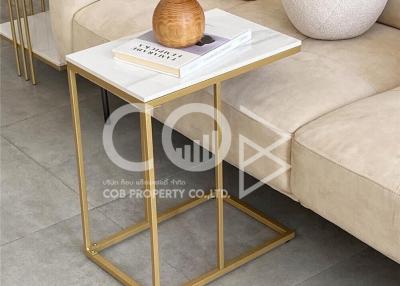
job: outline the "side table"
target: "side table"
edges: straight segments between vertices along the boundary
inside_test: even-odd
[[[66,56],[67,63],[77,158],[84,247],[84,251],[87,257],[126,286],[139,285],[135,280],[122,271],[101,255],[101,251],[139,233],[149,229],[151,236],[152,278],[154,286],[160,286],[160,273],[158,231],[158,224],[208,201],[207,197],[195,198],[163,213],[157,213],[155,190],[155,174],[154,169],[151,109],[209,86],[213,86],[214,96],[214,128],[216,132],[215,153],[216,163],[220,155],[219,149],[221,138],[220,118],[219,113],[221,106],[221,82],[297,53],[301,48],[301,41],[217,9],[206,12],[206,21],[211,24],[215,22],[231,25],[240,25],[253,31],[253,40],[241,48],[227,55],[212,67],[198,71],[194,74],[182,79],[175,78],[118,62],[112,59],[112,49],[130,39],[121,39]],[[89,215],[80,120],[78,94],[76,80],[77,74],[108,90],[128,103],[135,104],[141,103],[145,106],[140,115],[141,141],[142,158],[147,165],[145,173],[145,188],[150,195],[145,200],[145,220],[118,232],[97,242],[93,242],[90,236]],[[204,285],[294,238],[295,232],[268,218],[237,199],[223,197],[223,176],[222,163],[215,165],[215,193],[217,213],[217,242],[216,249],[217,255],[216,268],[187,283],[186,285]],[[276,232],[278,236],[267,241],[232,260],[225,261],[224,248],[224,218],[223,203],[228,203]]]

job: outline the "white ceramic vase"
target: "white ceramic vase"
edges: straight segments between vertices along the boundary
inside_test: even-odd
[[[326,40],[335,40],[352,38],[360,35],[367,31],[373,25],[384,10],[387,0],[282,0],[283,5],[290,20],[297,29],[304,34],[312,38]]]

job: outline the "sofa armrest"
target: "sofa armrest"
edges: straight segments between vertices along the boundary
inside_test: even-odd
[[[72,28],[73,20],[75,15],[78,11],[95,2],[100,0],[49,0],[49,6],[51,21],[52,28],[57,48],[61,56],[63,57],[67,54],[72,52]]]

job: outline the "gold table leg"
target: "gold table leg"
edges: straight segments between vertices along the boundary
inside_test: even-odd
[[[36,85],[36,77],[33,62],[33,54],[31,40],[30,31],[27,13],[26,5],[25,0],[22,0],[22,4],[24,21],[25,32],[28,49],[28,55],[30,67],[31,80],[33,85]]]
[[[41,8],[42,12],[45,12],[46,10],[46,5],[45,0],[41,0]]]
[[[30,75],[32,82],[32,84],[36,85],[36,77],[34,69],[33,58],[33,52],[29,24],[27,6],[25,0],[12,0],[8,0],[9,11],[10,17],[10,26],[12,35],[12,39],[16,61],[17,71],[18,76],[21,76],[20,58],[18,50],[18,46],[19,46],[22,59],[22,63],[24,75],[25,80],[29,80],[27,61],[25,51],[25,39],[27,46],[29,63],[30,67]],[[19,43],[18,42],[14,19],[13,10],[13,3],[15,3],[16,20],[17,24]],[[22,17],[24,20],[24,25],[22,25]],[[21,7],[22,9],[22,16],[21,13]]]
[[[160,269],[158,237],[158,224],[163,222],[208,201],[210,197],[193,199],[183,203],[160,214],[157,213],[155,190],[155,180],[151,115],[147,106],[141,114],[141,134],[142,156],[147,166],[145,173],[147,197],[145,204],[146,217],[144,221],[126,228],[95,243],[90,240],[88,203],[84,167],[84,162],[80,121],[78,96],[76,82],[76,72],[68,65],[68,72],[75,142],[77,157],[77,166],[78,172],[84,247],[84,252],[87,257],[125,286],[140,286],[137,282],[100,254],[101,251],[150,228],[151,235],[152,269],[153,286],[160,286]],[[291,230],[268,218],[265,215],[236,199],[223,196],[223,180],[222,163],[218,163],[215,169],[215,182],[217,217],[217,263],[216,268],[204,274],[185,284],[187,286],[201,286],[209,283],[264,254],[294,238],[295,233]],[[279,234],[275,238],[270,239],[239,256],[226,262],[224,256],[224,240],[223,207],[224,201]],[[221,84],[214,84],[214,105],[215,109],[214,128],[217,133],[215,145],[215,158],[217,163],[219,156],[219,147],[221,140],[220,118],[221,100]]]
[[[214,84],[214,107],[215,111],[214,120],[214,132],[216,132],[216,140],[214,150],[216,166],[215,169],[215,189],[216,195],[217,217],[217,263],[218,269],[222,270],[224,267],[224,217],[223,210],[224,206],[223,189],[223,169],[222,160],[220,163],[220,154],[219,150],[221,142],[221,138],[222,134],[221,129],[221,120],[220,116],[221,108],[221,83]]]
[[[34,13],[34,5],[33,0],[29,0],[30,15],[33,15]],[[24,1],[26,0],[22,0]]]
[[[23,33],[21,21],[20,12],[19,0],[15,0],[16,14],[17,20],[17,24],[19,35],[20,44],[20,48],[22,59],[23,68],[25,80],[29,80],[27,69],[26,59],[25,50],[24,38]]]
[[[21,71],[19,57],[18,49],[16,32],[15,27],[13,12],[12,4],[11,1],[13,0],[8,0],[9,11],[10,19],[10,24],[12,35],[12,39],[13,45],[16,61],[17,72],[18,76],[21,76]]]
[[[77,91],[76,76],[75,72],[68,68],[68,80],[69,84],[71,105],[73,122],[73,126],[75,138],[75,144],[77,156],[77,168],[79,180],[79,185],[80,201],[82,222],[83,232],[83,238],[85,251],[90,253],[91,249],[90,233],[89,222],[89,218],[88,199],[86,185],[86,179],[84,167],[84,160],[81,130],[80,117],[78,96]]]
[[[145,190],[149,195],[145,198],[146,202],[146,209],[147,217],[150,227],[151,240],[152,262],[152,277],[154,286],[160,286],[160,272],[158,234],[157,209],[156,205],[155,184],[154,164],[152,130],[152,118],[150,112],[147,108],[140,114],[141,128],[141,138],[142,156],[146,165],[145,172]]]

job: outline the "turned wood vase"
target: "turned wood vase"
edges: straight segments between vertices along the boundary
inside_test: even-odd
[[[155,36],[159,43],[165,46],[173,48],[182,48],[194,45],[202,38],[205,28],[205,19],[204,12],[197,0],[161,0],[155,10],[153,16],[153,29]]]

